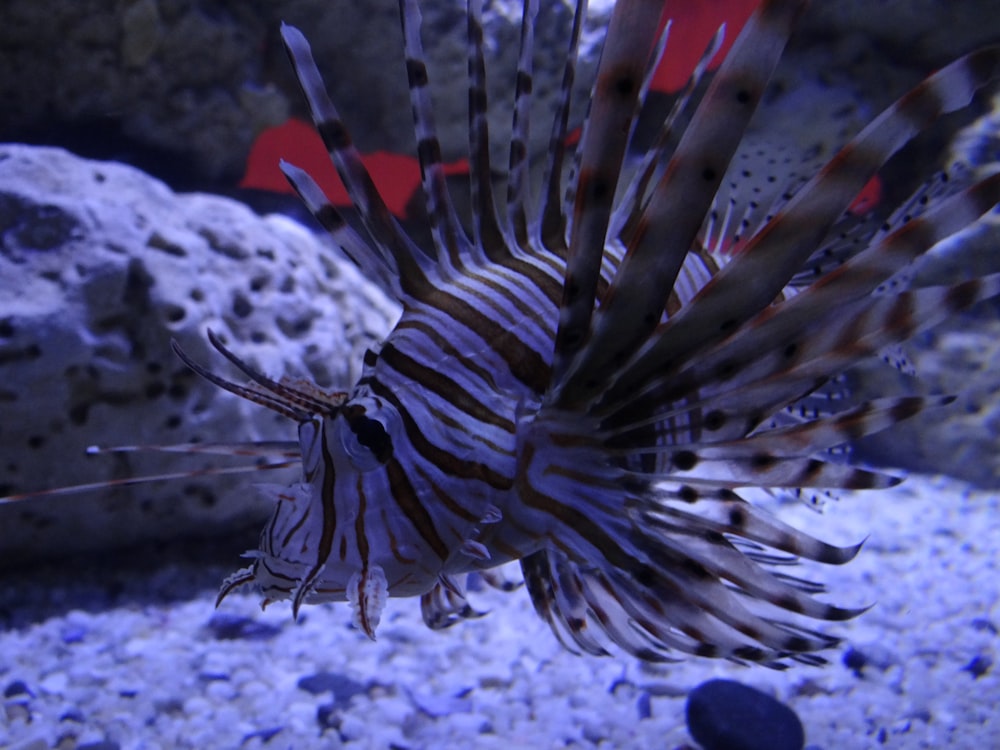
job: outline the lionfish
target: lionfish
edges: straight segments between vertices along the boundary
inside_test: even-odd
[[[568,145],[570,101],[586,1],[577,0],[560,95],[537,202],[529,175],[528,142],[536,0],[524,0],[505,201],[495,196],[488,130],[481,0],[469,0],[468,35],[471,231],[464,226],[450,196],[432,114],[417,0],[400,0],[406,66],[432,247],[419,247],[384,204],[327,92],[302,32],[285,25],[281,34],[319,132],[353,203],[359,222],[351,224],[302,169],[283,163],[283,172],[310,211],[354,264],[400,300],[403,316],[379,348],[366,353],[362,376],[350,392],[327,392],[300,380],[269,378],[235,355],[210,331],[210,342],[251,382],[237,385],[191,360],[175,342],[175,352],[200,376],[297,422],[301,482],[261,487],[276,503],[248,566],[226,579],[218,599],[249,583],[262,590],[265,603],[289,598],[296,616],[303,603],[349,601],[358,627],[373,639],[387,596],[419,596],[426,625],[439,629],[479,614],[466,599],[467,573],[510,588],[497,567],[517,560],[534,608],[569,650],[604,655],[612,643],[643,660],[667,660],[678,652],[781,666],[789,659],[815,664],[836,639],[813,628],[812,620],[841,621],[861,612],[817,600],[823,586],[785,573],[789,561],[845,564],[862,546],[833,547],[785,523],[756,503],[748,489],[813,492],[888,488],[899,479],[852,465],[842,446],[949,400],[945,397],[888,396],[850,405],[841,374],[860,360],[880,354],[947,315],[1000,292],[998,276],[914,289],[910,268],[930,248],[978,219],[1000,201],[1000,176],[954,181],[930,200],[923,192],[889,223],[865,224],[846,209],[894,153],[943,114],[968,106],[976,91],[1000,74],[1000,46],[977,51],[940,69],[877,117],[810,178],[792,186],[771,206],[750,207],[738,245],[727,246],[725,181],[804,1],[761,1],[695,108],[693,91],[719,41],[708,52],[651,146],[634,160],[636,126],[655,66],[666,49],[662,0],[618,0],[612,12],[582,133],[576,149]]]

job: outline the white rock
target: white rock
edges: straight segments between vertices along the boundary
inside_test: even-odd
[[[259,217],[240,204],[218,196],[173,194],[165,185],[128,166],[82,160],[62,150],[0,145],[0,431],[4,452],[0,468],[0,495],[143,474],[203,468],[224,463],[225,457],[124,454],[86,458],[86,446],[295,438],[295,426],[279,416],[209,385],[186,369],[169,349],[174,337],[190,355],[238,383],[246,381],[208,347],[204,332],[211,327],[242,357],[270,375],[308,378],[324,388],[344,389],[354,382],[364,349],[387,331],[399,313],[392,303],[307,230],[282,216]],[[251,483],[274,473],[178,482],[68,497],[51,497],[0,507],[0,561],[7,562],[70,551],[257,526],[269,510],[248,491]]]

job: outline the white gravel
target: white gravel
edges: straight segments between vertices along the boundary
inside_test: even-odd
[[[977,677],[966,667],[974,660],[997,660],[1000,619],[1000,516],[996,494],[972,493],[955,481],[913,478],[894,491],[845,497],[821,517],[802,507],[788,507],[783,511],[827,540],[843,543],[871,534],[858,560],[825,576],[839,602],[876,604],[856,621],[831,627],[846,640],[825,668],[795,667],[784,673],[699,660],[652,668],[626,658],[581,658],[562,651],[523,593],[485,592],[474,601],[492,610],[488,616],[439,634],[423,628],[416,600],[393,600],[373,644],[351,627],[346,606],[310,607],[295,625],[285,604],[261,613],[252,595],[232,595],[216,613],[207,584],[228,572],[215,563],[151,566],[126,556],[89,567],[76,563],[30,572],[0,574],[0,748],[113,748],[591,748],[675,748],[690,742],[683,719],[685,694],[713,676],[728,676],[769,691],[792,707],[804,722],[808,745],[817,748],[1000,748],[1000,665]],[[264,627],[257,637],[221,639],[208,624],[218,616],[230,619],[244,616]],[[340,693],[313,693],[299,686],[301,678],[328,672]],[[841,660],[851,646],[871,659],[859,679]]]

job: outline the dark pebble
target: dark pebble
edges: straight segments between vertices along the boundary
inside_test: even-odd
[[[259,730],[244,735],[241,745],[247,744],[251,739],[258,738],[261,740],[262,744],[266,744],[284,729],[283,725]]]
[[[900,663],[897,655],[890,649],[877,643],[866,644],[863,651],[851,646],[844,653],[842,659],[844,665],[853,671],[856,677],[863,678],[865,670],[870,668],[884,672],[894,665]]]
[[[24,681],[20,680],[14,680],[7,685],[4,690],[4,698],[12,698],[22,696],[35,697],[34,693],[33,693]]]
[[[649,692],[643,690],[640,694],[637,700],[637,712],[640,720],[650,718],[652,714],[651,697]]]
[[[617,693],[618,689],[625,687],[631,688],[636,685],[623,677],[614,680],[609,686],[608,693],[613,695]]]
[[[70,708],[63,713],[59,718],[59,722],[68,721],[76,722],[81,724],[85,722],[85,718],[82,712],[78,709],[74,708]]]
[[[217,672],[202,672],[197,675],[199,681],[206,683],[220,681],[229,681],[230,677],[227,673]]]
[[[246,617],[221,612],[217,612],[209,619],[208,628],[216,639],[223,640],[248,640],[255,641],[268,640],[278,635],[282,631],[279,626],[260,622]]]
[[[988,618],[974,618],[971,622],[973,629],[977,631],[987,631],[994,635],[998,635],[998,629]]]
[[[338,673],[322,672],[300,678],[297,684],[299,688],[313,695],[317,695],[327,692],[332,693],[336,704],[345,703],[353,696],[366,691],[366,686],[350,678]]]
[[[336,705],[331,703],[322,705],[317,708],[317,722],[322,730],[332,729],[339,730],[342,722],[342,715],[340,710]]]
[[[842,659],[844,665],[854,673],[856,677],[862,677],[864,668],[867,663],[867,659],[864,653],[853,648],[848,648],[844,653]]]
[[[68,624],[61,629],[60,634],[64,644],[72,644],[82,642],[86,637],[88,630],[85,626],[77,624]]]
[[[182,716],[184,713],[184,703],[178,698],[169,698],[167,699],[154,701],[154,706],[157,712],[170,716]]]
[[[689,733],[704,750],[802,750],[805,740],[803,727],[797,715],[787,706],[755,688],[730,680],[714,679],[701,684],[689,694],[686,707],[686,718]]]
[[[967,671],[976,679],[988,673],[993,665],[993,661],[991,657],[987,655],[981,655],[973,658],[962,670]]]

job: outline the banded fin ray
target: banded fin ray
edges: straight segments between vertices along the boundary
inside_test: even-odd
[[[507,206],[507,221],[517,246],[523,249],[529,247],[529,224],[528,207],[531,197],[529,181],[529,157],[530,107],[532,99],[533,76],[534,27],[538,12],[538,0],[528,0],[523,7],[520,37],[520,46],[515,79],[515,92],[508,163]]]
[[[636,357],[620,370],[610,394],[603,394],[607,401],[658,371],[662,371],[725,337],[752,316],[771,303],[878,167],[923,127],[942,115],[967,105],[976,91],[1000,76],[1000,47],[987,47],[957,60],[929,77],[873,121],[796,194],[780,214],[762,228],[735,259],[721,269],[695,299],[653,335]]]
[[[440,144],[438,139],[428,87],[428,74],[420,35],[421,15],[418,0],[402,0],[400,15],[403,31],[404,49],[414,127],[424,195],[439,268],[450,277],[470,261],[473,246],[465,235],[447,187]]]
[[[623,0],[612,15],[597,74],[590,110],[584,126],[579,148],[580,158],[560,315],[553,364],[558,383],[585,340],[592,316],[613,204],[628,143],[633,130],[639,93],[656,40],[656,31],[662,10],[662,4],[653,0]]]
[[[283,41],[319,133],[372,242],[358,244],[351,235],[347,256],[360,253],[364,244],[398,277],[400,290],[407,295],[416,294],[418,289],[426,286],[428,277],[437,273],[435,264],[415,245],[391,214],[368,173],[341,117],[327,94],[307,41],[298,29],[283,23],[281,31]],[[320,192],[302,170],[284,170],[297,193],[306,197],[306,203],[322,225],[338,228],[343,224],[338,213],[329,202],[319,200]],[[364,268],[375,262],[366,258]]]
[[[592,393],[643,343],[659,322],[677,274],[697,236],[747,125],[757,106],[803,4],[774,0],[767,2],[749,20],[716,75],[693,117],[631,234],[624,258],[592,321],[586,345],[554,386],[551,401],[559,405],[573,405],[587,393]],[[570,285],[571,262],[566,278]]]
[[[1000,275],[995,275],[947,286],[927,287],[863,300],[841,307],[834,307],[817,316],[810,326],[802,326],[795,340],[776,339],[769,345],[764,338],[760,351],[737,354],[724,349],[671,378],[654,381],[630,401],[619,405],[601,419],[602,428],[620,440],[632,430],[670,419],[657,429],[668,432],[679,419],[693,425],[716,440],[738,438],[757,427],[763,417],[784,405],[794,410],[799,400],[815,392],[835,373],[841,372],[862,357],[876,355],[892,342],[911,336],[976,303],[1000,294]],[[642,406],[644,398],[662,399],[671,405],[659,410]]]
[[[567,250],[567,240],[568,220],[563,201],[563,170],[567,153],[566,141],[569,130],[571,94],[576,75],[580,38],[587,7],[587,0],[577,0],[575,7],[556,111],[549,137],[548,156],[545,168],[538,212],[533,224],[532,240],[537,246],[546,248],[560,257],[565,257]]]
[[[649,186],[660,169],[680,116],[686,111],[693,95],[706,73],[709,65],[719,51],[725,38],[727,24],[723,23],[712,38],[693,70],[690,79],[678,96],[669,113],[662,123],[654,143],[643,157],[614,214],[609,241],[613,241],[618,238],[625,242],[632,234],[651,198]],[[662,46],[649,69],[640,99],[644,99],[654,74],[666,50],[670,21],[660,42]]]

